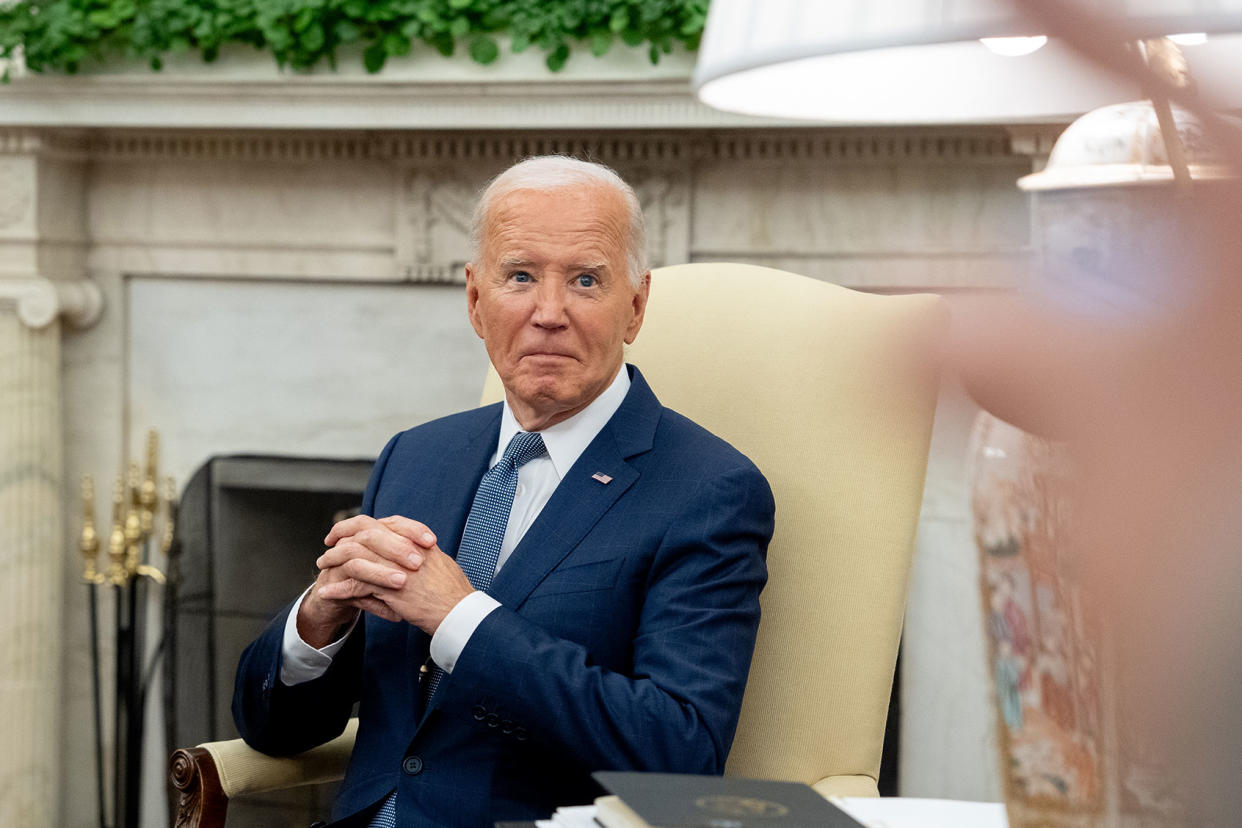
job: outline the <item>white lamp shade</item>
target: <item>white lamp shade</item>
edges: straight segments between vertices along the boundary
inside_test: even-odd
[[[1038,24],[1022,18],[1007,0],[712,0],[693,82],[701,101],[716,108],[748,114],[846,124],[937,123],[1002,123],[1067,120],[1102,105],[1142,97],[1140,88],[1092,65],[1056,39],[1029,56],[1007,57],[988,51],[979,38],[1042,35]],[[1195,80],[1223,96],[1218,105],[1242,106],[1242,0],[1080,0],[1087,9],[1123,22],[1138,35],[1153,37],[1182,32],[1207,32],[1207,43],[1183,48]]]

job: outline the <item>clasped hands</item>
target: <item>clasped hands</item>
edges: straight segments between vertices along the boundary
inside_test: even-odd
[[[352,623],[361,609],[390,621],[407,621],[432,635],[449,611],[474,589],[458,564],[438,547],[435,535],[424,524],[398,515],[377,519],[361,514],[335,524],[324,541],[328,549],[315,562],[321,572],[301,605],[297,621],[298,634],[309,644],[319,649],[337,638],[343,628]]]

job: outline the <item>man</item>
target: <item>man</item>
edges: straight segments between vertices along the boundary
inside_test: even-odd
[[[636,368],[622,364],[622,348],[639,334],[648,296],[641,209],[632,190],[608,168],[557,156],[520,162],[489,184],[474,215],[475,260],[466,267],[468,315],[505,387],[505,402],[444,418],[396,435],[377,459],[360,514],[331,528],[316,583],[244,652],[238,674],[233,713],[245,741],[268,754],[293,754],[340,734],[357,700],[360,732],[333,814],[348,825],[490,826],[494,820],[546,817],[556,806],[589,801],[597,792],[588,774],[597,769],[721,773],[736,725],[755,637],[774,507],[767,483],[751,463],[730,446],[659,404]]]

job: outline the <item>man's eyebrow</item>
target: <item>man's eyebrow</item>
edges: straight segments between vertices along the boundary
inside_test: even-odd
[[[531,268],[540,266],[538,262],[533,261],[516,257],[507,257],[499,260],[499,264],[501,268],[507,268],[522,267]],[[601,261],[597,262],[586,262],[572,263],[568,265],[568,269],[573,270],[588,270],[606,272],[610,269],[607,261]]]

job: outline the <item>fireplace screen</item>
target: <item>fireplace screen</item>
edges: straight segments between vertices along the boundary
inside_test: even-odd
[[[167,736],[174,747],[237,737],[230,710],[235,669],[241,652],[275,614],[304,590],[315,577],[314,561],[324,549],[322,541],[334,520],[357,511],[373,461],[260,456],[213,457],[193,475],[182,496],[177,535],[180,541],[179,582],[173,617],[173,669],[165,686]],[[229,804],[229,826],[307,824],[329,812],[332,790],[321,786],[242,800]]]

